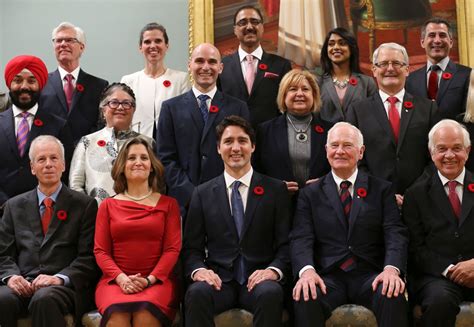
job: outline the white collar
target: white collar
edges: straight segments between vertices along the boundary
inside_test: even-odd
[[[248,187],[250,187],[251,180],[253,173],[253,168],[251,167],[249,171],[241,177],[238,180],[243,184]],[[224,172],[224,177],[226,185],[226,189],[227,188],[231,187],[235,180],[236,181],[237,180],[225,171]]]
[[[38,104],[36,103],[33,107],[25,111],[20,109],[13,104],[12,103],[13,116],[16,117],[21,113],[23,112],[27,112],[31,114],[33,117],[35,116],[38,109]]]
[[[444,58],[439,62],[436,65],[438,65],[442,71],[445,71],[450,60],[448,56]],[[428,60],[427,63],[427,72],[430,71],[432,65],[435,65],[432,63]]]
[[[69,74],[73,75],[75,81],[77,82],[80,69],[80,66],[79,66],[70,73],[65,70],[60,66],[58,66],[58,70],[60,75],[61,81],[63,81],[66,75]]]
[[[356,168],[355,172],[348,178],[347,179],[343,179],[336,175],[336,174],[332,169],[331,171],[333,178],[337,186],[338,190],[339,190],[341,182],[346,180],[350,182],[351,182],[351,186],[354,187],[357,177],[358,173],[358,169]]]
[[[192,87],[192,91],[193,91],[195,97],[198,98],[199,95],[204,94],[208,95],[211,99],[211,101],[214,97],[217,91],[217,86],[214,86],[214,88],[208,92],[207,93],[203,93],[200,91],[193,85]]]
[[[260,61],[262,57],[263,53],[263,50],[260,44],[257,49],[256,49],[251,53],[250,54],[257,58]],[[244,61],[247,55],[249,55],[249,53],[245,52],[239,44],[238,53],[240,62]]]
[[[403,87],[399,92],[394,95],[399,101],[401,103],[403,102],[404,94],[405,94],[405,90]],[[379,94],[381,98],[383,103],[385,103],[390,96],[390,95],[379,89]]]
[[[452,180],[456,181],[461,185],[465,184],[464,183],[465,173],[465,168],[463,168],[462,172],[454,179]],[[438,169],[438,175],[440,179],[443,186],[450,181],[452,181],[442,175],[440,171]]]

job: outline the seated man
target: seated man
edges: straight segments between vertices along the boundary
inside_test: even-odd
[[[336,123],[329,131],[326,147],[328,161],[332,171],[314,183],[301,190],[296,211],[293,228],[290,238],[290,250],[294,274],[300,277],[293,290],[295,305],[296,327],[309,326],[325,326],[325,321],[338,306],[348,303],[363,305],[374,312],[379,326],[389,326],[400,327],[407,326],[406,301],[404,295],[405,284],[401,276],[405,271],[408,240],[408,231],[402,223],[390,183],[357,170],[357,163],[364,154],[363,136],[357,128],[345,122]]]
[[[440,326],[445,327],[454,326],[461,301],[474,301],[474,212],[472,208],[474,204],[474,177],[464,166],[471,148],[469,134],[460,124],[452,120],[443,120],[434,126],[429,133],[429,149],[437,171],[429,178],[421,179],[407,190],[403,210],[403,219],[408,227],[410,236],[408,270],[410,299],[414,298],[415,303],[421,304],[422,313],[421,326]]]
[[[255,134],[249,122],[239,116],[230,116],[223,119],[216,129],[218,144],[218,151],[224,162],[225,169],[223,174],[197,187],[193,193],[184,230],[183,253],[186,278],[190,278],[192,282],[185,295],[185,326],[206,327],[214,326],[214,315],[235,307],[246,309],[254,314],[254,326],[263,327],[277,327],[282,325],[283,289],[279,282],[288,273],[289,263],[288,246],[289,222],[289,198],[285,183],[253,171],[250,161],[255,148]]]
[[[92,198],[69,189],[61,183],[61,176],[65,168],[64,149],[59,140],[51,135],[38,136],[32,143],[29,152],[32,173],[38,178],[38,187],[30,191],[10,199],[6,202],[5,211],[0,223],[0,326],[5,327],[17,327],[17,317],[28,314],[32,315],[33,326],[46,327],[65,326],[64,315],[68,313],[76,313],[76,320],[93,305],[93,294],[97,272],[93,252],[93,243],[97,202]]]

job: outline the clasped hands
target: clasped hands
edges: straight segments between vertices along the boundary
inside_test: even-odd
[[[447,278],[460,285],[466,287],[470,288],[474,288],[474,259],[463,261],[459,262],[448,270],[447,274]]]
[[[39,274],[34,280],[30,282],[22,276],[18,275],[13,275],[8,279],[7,286],[16,294],[23,297],[31,297],[35,292],[41,288],[51,286],[64,285],[64,280],[56,276],[52,276],[43,274]]]
[[[249,276],[247,286],[248,292],[252,291],[255,286],[262,282],[266,280],[272,280],[277,281],[279,278],[278,274],[273,270],[268,268],[269,269],[256,270]],[[192,277],[194,281],[201,281],[206,282],[217,290],[220,290],[222,285],[222,281],[218,275],[212,270],[208,269],[200,269],[194,273],[193,277]]]
[[[115,279],[116,283],[121,289],[124,294],[132,294],[137,293],[142,291],[148,287],[148,281],[146,277],[142,277],[140,273],[133,275],[127,275],[124,273],[120,273]],[[152,276],[148,277],[153,285],[152,277]]]

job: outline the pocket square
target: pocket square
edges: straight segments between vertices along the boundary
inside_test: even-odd
[[[280,75],[270,72],[265,72],[264,74],[264,78],[278,78],[279,76]]]

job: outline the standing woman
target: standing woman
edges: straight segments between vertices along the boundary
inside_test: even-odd
[[[152,148],[144,137],[139,136],[130,140],[124,145],[115,162],[112,171],[114,182],[115,197],[105,199],[100,206],[97,214],[94,251],[97,262],[103,273],[96,289],[95,299],[99,311],[103,316],[100,326],[147,326],[154,327],[171,325],[178,307],[178,284],[173,272],[181,247],[181,232],[179,208],[176,200],[160,193],[164,186],[163,166],[154,155]]]
[[[345,120],[345,115],[350,104],[354,101],[366,98],[376,93],[377,89],[376,85],[372,77],[367,76],[361,73],[359,65],[359,50],[356,39],[350,32],[343,28],[338,27],[329,32],[322,47],[320,60],[323,74],[318,81],[321,91],[322,108],[321,109],[321,117],[326,120],[334,123]]]
[[[169,39],[165,28],[161,25],[157,23],[149,23],[143,27],[140,33],[139,44],[139,48],[145,59],[145,69],[132,74],[123,76],[121,82],[130,86],[136,94],[136,110],[133,120],[132,129],[155,140],[156,128],[161,108],[163,101],[187,92],[190,88],[189,75],[185,72],[175,70],[165,67],[164,61],[169,45]]]

